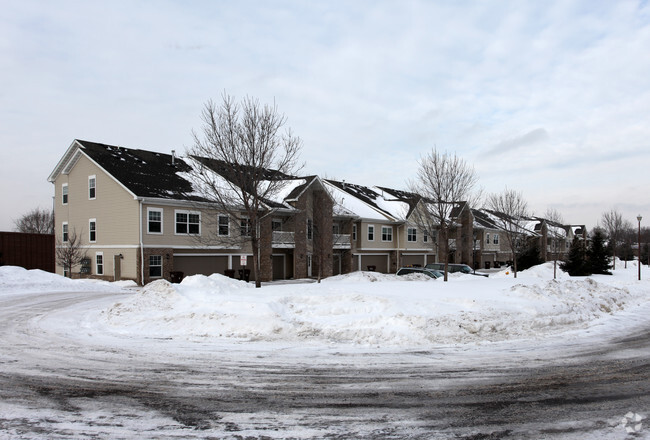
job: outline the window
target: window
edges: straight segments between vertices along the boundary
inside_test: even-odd
[[[67,184],[62,184],[62,203],[63,205],[67,205],[68,201],[68,184],[66,183]]]
[[[91,242],[95,242],[96,240],[96,219],[90,219],[89,222],[89,241]]]
[[[334,235],[338,235],[340,230],[340,228],[339,224],[333,224],[332,226],[332,230]]]
[[[368,225],[367,228],[367,237],[368,241],[374,241],[374,225]]]
[[[428,243],[428,235],[427,231],[423,231],[423,241],[424,243]]]
[[[147,208],[147,233],[152,234],[163,234],[163,226],[162,222],[163,216],[163,210],[154,208]]]
[[[89,199],[91,199],[92,200],[96,198],[96,177],[97,176],[93,175],[88,177],[88,189]]]
[[[309,240],[313,239],[313,221],[312,219],[308,219],[307,222],[307,239]]]
[[[389,226],[382,226],[382,241],[387,242],[393,241],[392,240],[392,238],[393,228]]]
[[[176,234],[200,235],[200,213],[196,212],[188,211],[175,211],[176,227]]]
[[[104,275],[103,254],[102,252],[98,252],[97,254],[96,252],[96,274],[99,275]]]
[[[62,225],[62,240],[64,243],[68,242],[68,223],[66,222],[65,221]]]
[[[162,255],[149,255],[149,276],[153,278],[162,277]]]
[[[282,220],[278,219],[273,219],[272,222],[272,231],[282,231]]]
[[[357,225],[355,224],[353,224],[352,229],[352,239],[355,243],[357,239]]]
[[[486,235],[486,244],[490,244],[490,235],[488,232]]]
[[[410,242],[416,242],[417,240],[417,232],[416,228],[407,228],[407,241]]]
[[[242,218],[240,221],[240,234],[243,236],[251,236],[251,228],[250,219],[246,218]]]
[[[229,236],[229,217],[226,215],[218,215],[218,235],[221,236]]]
[[[494,234],[493,239],[493,244],[499,244],[499,236],[498,234]]]

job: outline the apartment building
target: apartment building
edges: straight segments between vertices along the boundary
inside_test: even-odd
[[[282,176],[283,190],[272,200],[266,200],[258,231],[251,231],[244,214],[220,211],[198,194],[188,177],[192,164],[174,155],[80,140],[74,140],[47,179],[54,185],[55,233],[58,246],[65,246],[71,233],[79,235],[86,258],[67,275],[95,277],[110,280],[131,279],[144,284],[156,279],[176,280],[182,276],[217,273],[245,277],[252,265],[251,233],[259,234],[260,280],[323,277],[360,270],[394,273],[400,267],[441,261],[443,251],[436,228],[423,228],[415,215],[426,201],[414,193],[378,186],[370,187],[311,176]],[[494,267],[512,259],[497,218],[501,214],[470,208],[466,202],[451,202],[447,248],[450,262],[469,264],[475,268]],[[547,223],[544,219],[532,218],[521,221],[522,236],[540,241],[545,257],[564,253],[579,228]],[[221,173],[219,164],[210,162],[215,173]],[[64,274],[64,268],[57,266],[57,273]]]

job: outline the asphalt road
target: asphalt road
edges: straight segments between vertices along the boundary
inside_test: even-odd
[[[559,338],[540,341],[477,347],[447,347],[416,351],[345,350],[334,347],[280,347],[155,339],[99,335],[95,329],[81,326],[77,317],[119,299],[119,295],[102,293],[54,293],[0,298],[0,438],[59,439],[151,438],[172,439],[192,438],[409,439],[627,439],[650,438],[650,423],[645,419],[650,408],[650,325],[632,328],[626,334],[583,341]],[[635,423],[631,414],[644,418]]]

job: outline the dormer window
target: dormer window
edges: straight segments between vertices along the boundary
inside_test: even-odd
[[[96,197],[96,177],[97,176],[93,175],[88,177],[88,191],[89,199],[93,201]]]

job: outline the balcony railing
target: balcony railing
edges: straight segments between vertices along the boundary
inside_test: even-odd
[[[276,231],[272,231],[272,247],[277,248],[295,248],[295,241],[294,232]],[[350,234],[333,234],[333,249],[351,249],[351,245]]]
[[[279,248],[295,248],[295,240],[293,232],[277,231],[272,231],[272,247]]]
[[[351,245],[350,234],[333,234],[333,248],[336,249],[351,249]]]

